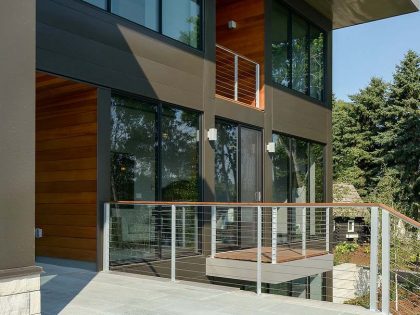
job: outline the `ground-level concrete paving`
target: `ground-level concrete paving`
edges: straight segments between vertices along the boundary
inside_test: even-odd
[[[252,314],[270,315],[277,314],[288,314],[331,315],[335,314],[350,315],[356,315],[373,314],[361,308],[357,307],[264,294],[259,296],[254,293],[241,291],[237,289],[190,282],[177,282],[173,283],[166,279],[157,278],[112,272],[103,272],[97,273],[91,268],[75,264],[70,265],[63,263],[53,264],[42,261],[37,264],[44,268],[41,278],[42,315],[63,314],[75,315],[82,314],[90,315],[101,314],[138,314],[145,315],[192,314],[197,315],[218,314],[222,315],[233,314],[247,315]]]

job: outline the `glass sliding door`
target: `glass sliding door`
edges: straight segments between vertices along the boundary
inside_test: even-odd
[[[111,194],[112,200],[148,200],[152,201],[156,200],[155,188],[156,186],[156,179],[155,175],[156,171],[156,121],[157,117],[156,106],[152,104],[134,99],[117,96],[113,96],[111,110]]]
[[[273,140],[276,145],[276,150],[272,157],[273,165],[273,202],[294,202],[298,203],[313,202],[324,202],[324,145],[315,143],[305,140],[277,134],[273,134]],[[278,210],[278,242],[291,245],[295,242],[300,242],[301,238],[303,222],[303,208],[291,208],[287,212]],[[326,231],[321,229],[324,225],[325,214],[320,210],[315,211],[315,208],[308,208],[306,211],[306,218],[307,238],[315,238]]]
[[[250,202],[261,201],[262,185],[262,181],[261,168],[262,164],[261,149],[261,131],[260,131],[243,127],[240,130],[240,194],[241,202]],[[257,240],[257,218],[255,208],[250,208],[242,207],[240,211],[240,223],[241,247],[255,247]]]
[[[200,164],[199,139],[199,113],[154,101],[149,101],[113,94],[111,104],[111,199],[115,201],[133,201],[137,200],[152,201],[201,201],[199,168]],[[112,264],[119,264],[150,261],[169,258],[170,254],[170,246],[171,214],[170,207],[116,205],[111,210],[112,228],[110,256]],[[177,228],[178,246],[182,247],[181,251],[184,255],[195,254],[200,250],[199,241],[200,237],[199,214],[195,207],[185,207],[177,211]]]
[[[261,131],[245,127],[236,123],[220,120],[216,120],[216,126],[218,137],[215,146],[215,185],[216,201],[221,202],[251,202],[260,201],[262,188],[262,135]],[[255,247],[256,235],[256,220],[254,208],[239,208],[231,207],[224,210],[218,211],[218,228],[224,235],[220,235],[221,243],[223,243],[218,246],[227,249],[235,249],[247,247]]]

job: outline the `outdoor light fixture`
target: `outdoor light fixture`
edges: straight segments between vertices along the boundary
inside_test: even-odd
[[[269,142],[266,146],[267,152],[270,153],[274,153],[275,151],[275,143],[273,142]]]
[[[215,128],[210,128],[207,133],[208,140],[211,141],[216,141],[217,139],[217,129]]]
[[[228,28],[231,29],[235,29],[237,28],[237,24],[236,21],[232,20],[231,19],[228,23]]]

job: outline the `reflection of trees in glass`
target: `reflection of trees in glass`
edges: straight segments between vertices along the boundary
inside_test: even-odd
[[[288,54],[289,47],[288,38],[288,22],[289,12],[282,6],[276,1],[273,2],[272,23],[272,34],[273,38],[272,45],[272,77],[274,82],[281,84],[285,86],[289,86],[290,81],[289,77],[290,71],[290,62]]]
[[[198,133],[199,127],[198,114],[167,106],[163,106],[162,114],[162,200],[169,200],[199,201],[198,183],[199,173],[199,152]]]
[[[289,193],[289,161],[290,151],[289,138],[287,137],[274,134],[273,139],[276,145],[276,151],[273,155],[272,159],[273,167],[273,202],[287,202]]]
[[[273,81],[280,84],[284,86],[289,86],[289,72],[290,62],[288,58],[288,44],[286,41],[281,43],[272,43],[272,73]]]
[[[228,201],[237,202],[237,151],[238,131],[237,126],[224,122],[216,122],[216,127],[218,131],[218,137],[215,150],[215,179],[216,201]]]
[[[315,184],[315,202],[324,202],[324,155],[323,151],[324,149],[324,145],[311,143],[313,144],[310,144],[311,162],[315,168],[315,178],[310,182]]]
[[[163,200],[182,200],[195,201],[199,200],[199,145],[198,141],[199,117],[197,113],[166,106],[149,104],[135,99],[113,95],[111,110],[111,177],[112,199],[117,200],[154,200],[160,195],[156,193],[161,189],[161,196]],[[157,162],[157,150],[160,146],[161,168],[160,173],[161,177],[158,182]],[[157,134],[159,119],[161,126],[161,135]],[[162,114],[158,114],[158,107],[162,107]],[[160,182],[162,187],[157,187]]]
[[[291,144],[291,155],[292,177],[292,202],[306,202],[307,200],[309,172],[308,143],[302,140],[292,139]]]
[[[306,22],[302,19],[294,15],[292,17],[292,40],[291,44],[292,52],[292,88],[300,92],[305,93],[307,92],[308,62],[307,39],[307,34],[308,26]]]
[[[191,25],[191,26],[190,30],[186,31],[181,31],[180,33],[179,40],[184,43],[185,43],[195,48],[199,48],[199,46],[201,42],[201,20],[199,16],[192,16],[187,19],[187,24]]]
[[[156,118],[155,107],[140,101],[115,95],[112,97],[111,116],[111,178],[112,198],[115,200],[127,200],[148,199],[154,200],[155,178],[155,120]]]
[[[323,96],[324,82],[324,33],[311,25],[310,34],[310,95],[317,99],[322,100]]]
[[[273,82],[283,85],[320,100],[323,100],[324,86],[324,81],[325,33],[321,30],[293,13],[281,5],[278,1],[273,1],[272,24],[272,76]]]

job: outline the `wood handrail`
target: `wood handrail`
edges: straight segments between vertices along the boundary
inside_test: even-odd
[[[190,202],[148,201],[111,201],[110,204],[119,205],[124,205],[165,206],[169,206],[173,205],[178,206],[220,206],[243,207],[259,207],[257,206],[266,207],[316,207],[321,208],[336,207],[334,208],[353,207],[365,208],[368,207],[378,207],[401,219],[407,223],[419,229],[420,229],[420,222],[406,216],[393,208],[381,203],[277,203],[265,202],[267,203],[259,202]]]

